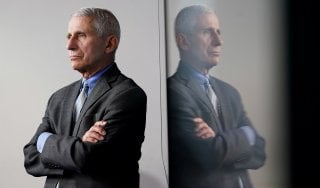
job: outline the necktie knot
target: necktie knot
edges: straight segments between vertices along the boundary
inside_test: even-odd
[[[207,95],[210,91],[210,87],[212,89],[211,85],[208,78],[207,77],[204,79],[204,83],[202,84],[204,84],[204,88]]]
[[[82,89],[84,93],[86,96],[87,97],[88,96],[89,86],[87,82],[85,80],[83,83]]]

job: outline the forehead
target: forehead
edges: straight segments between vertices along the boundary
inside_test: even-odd
[[[194,26],[193,28],[197,30],[199,29],[212,28],[219,29],[219,21],[217,17],[214,13],[204,13],[195,17],[193,21],[194,22],[193,26]]]
[[[85,16],[72,16],[70,20],[68,26],[68,32],[75,32],[80,31],[85,32],[89,32],[93,31],[94,22],[93,18],[92,18]]]

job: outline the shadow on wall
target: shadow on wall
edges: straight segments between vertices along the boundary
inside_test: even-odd
[[[155,178],[157,177],[153,176],[150,174],[144,172],[140,172],[140,187],[143,188],[164,188],[162,183],[157,179]]]

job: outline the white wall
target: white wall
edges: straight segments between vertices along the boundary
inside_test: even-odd
[[[168,76],[175,72],[179,57],[177,48],[174,39],[173,25],[175,17],[179,11],[184,7],[193,4],[206,4],[212,7],[216,12],[219,18],[222,35],[224,42],[222,49],[222,56],[219,65],[211,70],[211,74],[228,82],[237,88],[240,92],[249,117],[260,134],[266,138],[266,146],[267,158],[266,165],[258,170],[250,171],[254,185],[259,188],[282,188],[287,186],[288,179],[287,164],[288,160],[287,127],[286,110],[286,92],[285,52],[284,36],[283,9],[283,1],[275,0],[225,0],[221,1],[205,0],[180,0],[168,1],[166,7],[167,12],[168,38]]]
[[[81,7],[100,7],[110,9],[119,20],[122,30],[122,36],[116,59],[121,70],[128,76],[133,78],[145,91],[148,97],[148,106],[146,132],[146,137],[142,150],[142,158],[140,162],[142,188],[165,188],[167,185],[164,166],[167,167],[166,138],[166,125],[162,126],[162,122],[165,122],[166,114],[161,112],[165,107],[164,89],[165,85],[165,77],[161,77],[165,69],[164,56],[164,28],[162,0],[141,0],[137,1],[125,0],[118,1],[114,0],[79,0],[57,1],[30,0],[26,1],[12,0],[0,0],[0,7],[0,63],[1,67],[0,82],[0,124],[1,130],[0,143],[0,187],[18,188],[23,187],[43,187],[44,178],[35,178],[26,173],[23,166],[23,155],[22,148],[31,138],[40,122],[49,96],[58,89],[80,78],[80,74],[71,69],[67,56],[66,43],[67,25],[71,13]]]

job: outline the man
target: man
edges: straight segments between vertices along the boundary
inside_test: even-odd
[[[207,7],[202,5],[194,5],[182,9],[178,14],[175,21],[175,34],[180,56],[180,61],[176,73],[168,79],[168,97],[169,165],[169,180],[171,188],[251,188],[252,184],[249,179],[247,170],[260,168],[265,162],[264,140],[252,126],[245,113],[238,91],[228,84],[214,77],[208,75],[209,70],[219,63],[222,41],[218,19],[215,13]]]
[[[141,156],[141,147],[144,137],[146,110],[146,96],[143,90],[132,80],[122,74],[114,61],[120,38],[120,26],[115,16],[108,10],[96,8],[83,8],[73,14],[68,24],[67,46],[72,68],[80,72],[83,78],[55,92],[49,100],[45,114],[41,123],[31,141],[24,147],[25,167],[28,173],[34,176],[47,176],[44,188],[121,188],[128,187],[139,188],[138,160]]]

